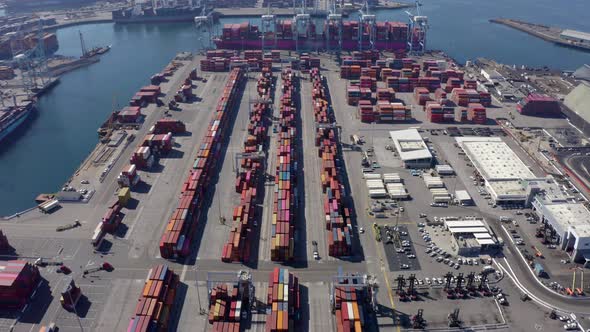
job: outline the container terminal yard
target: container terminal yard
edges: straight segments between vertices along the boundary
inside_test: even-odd
[[[179,53],[159,72],[145,79],[145,84],[124,107],[113,112],[98,130],[99,144],[56,195],[39,195],[37,207],[0,220],[1,331],[33,331],[56,326],[61,331],[300,331],[483,330],[532,331],[584,330],[589,327],[589,281],[583,277],[590,255],[586,245],[590,239],[587,174],[588,155],[584,108],[590,86],[567,77],[536,74],[483,59],[461,67],[442,53],[425,51],[425,18],[417,18],[410,28],[408,50],[375,44],[380,37],[395,35],[397,24],[379,25],[368,17],[354,29],[360,51],[337,53],[311,52],[295,41],[295,50],[219,49],[197,54]],[[327,46],[348,48],[337,39]],[[230,27],[224,39],[235,38]]]

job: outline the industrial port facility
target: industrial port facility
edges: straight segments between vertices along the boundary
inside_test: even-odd
[[[590,223],[588,171],[587,103],[590,87],[571,78],[520,70],[484,60],[460,65],[443,53],[427,50],[428,20],[417,6],[408,11],[408,22],[379,22],[366,5],[361,8],[358,20],[348,20],[334,9],[323,18],[322,33],[316,33],[317,21],[304,11],[285,20],[267,12],[258,26],[247,23],[225,25],[215,37],[211,19],[203,10],[192,20],[215,47],[199,53],[179,52],[164,68],[143,80],[142,86],[124,105],[113,110],[98,130],[98,144],[63,187],[54,194],[40,195],[34,208],[0,219],[0,331],[332,331],[585,330],[588,326],[590,285],[583,272],[590,266]],[[12,125],[27,113],[14,107],[1,114],[0,124]],[[136,9],[121,17],[144,15]]]

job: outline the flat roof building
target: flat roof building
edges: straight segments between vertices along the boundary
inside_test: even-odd
[[[567,40],[586,45],[590,45],[590,34],[588,33],[574,30],[566,29],[561,32],[560,37]]]
[[[466,190],[457,190],[455,193],[455,198],[458,204],[463,205],[471,205],[473,204],[473,200],[472,198]]]
[[[561,249],[565,251],[569,254],[573,261],[580,262],[584,262],[590,266],[590,211],[582,204],[566,200],[562,197],[539,194],[535,198],[532,204],[534,210],[541,219],[541,221],[553,231],[555,241]]]
[[[417,129],[405,129],[407,130],[390,131],[390,136],[393,141],[396,150],[406,168],[430,168],[433,163],[433,157],[431,153]]]
[[[500,244],[491,233],[487,224],[483,218],[476,218],[470,217],[464,218],[452,217],[442,218],[446,229],[451,233],[453,244],[452,248],[458,255],[465,256],[476,256],[483,252],[496,249]]]
[[[501,138],[495,137],[457,137],[456,141],[463,150],[474,166],[485,181],[485,185],[495,203],[505,203],[526,204],[528,196],[527,185],[529,181],[538,179],[528,167]]]

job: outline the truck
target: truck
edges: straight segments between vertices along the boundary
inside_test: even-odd
[[[127,187],[132,188],[140,181],[140,177],[138,173],[137,174],[137,169],[136,165],[132,164],[127,166],[122,170],[122,171],[117,178],[118,183],[120,188]]]
[[[186,127],[184,123],[180,120],[163,118],[157,121],[154,125],[150,131],[151,134],[165,134],[169,133],[176,134],[181,134],[186,131]]]
[[[58,200],[54,198],[38,205],[39,210],[43,213],[49,213],[55,209],[60,206],[59,202]]]
[[[545,274],[544,268],[543,267],[540,263],[536,262],[534,265],[534,270],[537,276],[539,277],[543,277]]]

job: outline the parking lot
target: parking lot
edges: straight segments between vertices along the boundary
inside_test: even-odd
[[[380,227],[381,240],[382,241],[390,272],[394,272],[407,270],[410,271],[420,271],[420,263],[416,255],[416,250],[413,244],[412,238],[408,231],[408,227],[401,225],[397,226],[393,225],[384,225]]]

